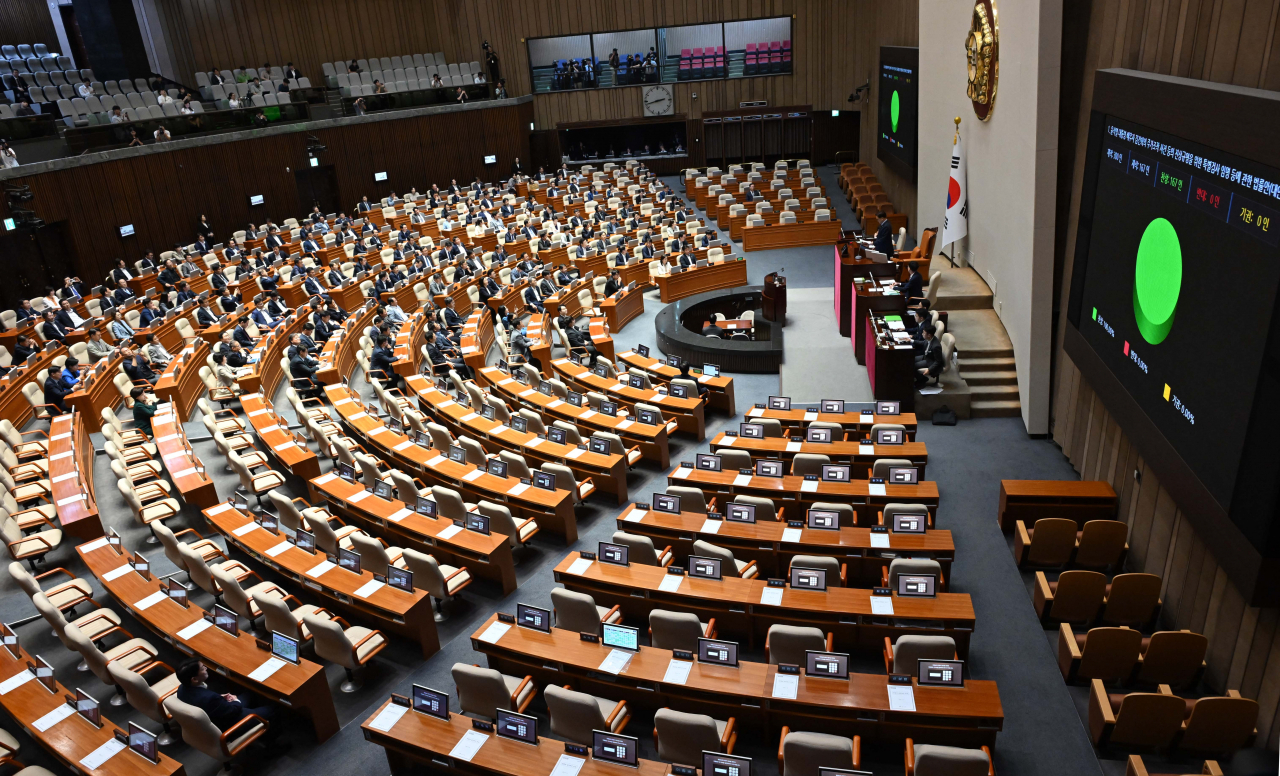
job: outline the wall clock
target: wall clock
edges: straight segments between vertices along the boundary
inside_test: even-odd
[[[649,86],[642,90],[643,106],[643,112],[645,116],[658,116],[671,115],[674,110],[673,90],[671,85],[658,84]]]
[[[996,8],[993,0],[975,0],[971,20],[971,26],[965,43],[967,63],[967,93],[971,100],[975,113],[980,120],[988,120],[994,108],[999,72],[999,39]]]

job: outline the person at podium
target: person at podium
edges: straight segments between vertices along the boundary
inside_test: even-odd
[[[909,276],[906,281],[897,284],[893,287],[905,298],[908,304],[914,300],[923,298],[923,281],[918,269],[918,261],[908,262]],[[877,235],[877,250],[879,250],[879,235]]]
[[[889,221],[887,215],[884,211],[877,212],[878,226],[877,232],[874,239],[874,250],[892,258],[895,254],[895,247],[892,226]]]

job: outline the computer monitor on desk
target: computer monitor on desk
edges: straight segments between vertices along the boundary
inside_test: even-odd
[[[702,776],[751,776],[751,762],[750,758],[703,750]]]
[[[626,766],[638,769],[638,738],[605,731],[593,730],[593,737],[592,754],[594,759]]]

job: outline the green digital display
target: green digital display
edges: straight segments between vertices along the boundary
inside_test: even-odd
[[[1177,231],[1166,218],[1154,218],[1147,226],[1139,242],[1135,264],[1133,298],[1135,319],[1139,332],[1150,345],[1157,345],[1167,337],[1172,327],[1182,282],[1182,251]]]

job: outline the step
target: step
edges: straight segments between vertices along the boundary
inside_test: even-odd
[[[1015,359],[1011,357],[971,357],[965,356],[959,360],[959,365],[962,372],[1007,371],[1015,368]]]
[[[1017,382],[1017,371],[986,371],[972,372],[966,371],[962,365],[960,372],[962,378],[971,386],[1011,385],[1016,386]]]
[[[993,401],[980,399],[975,396],[970,403],[971,418],[990,417],[1017,417],[1021,415],[1020,404],[1017,400],[997,400]]]
[[[970,384],[971,392],[975,400],[985,400],[1010,399],[1017,401],[1019,397],[1018,387],[1016,384],[1010,385],[976,385]]]

